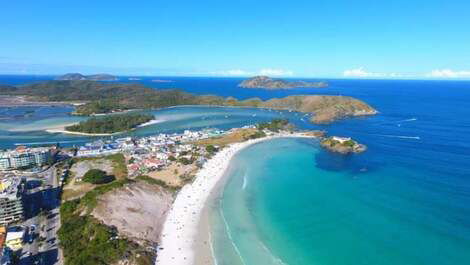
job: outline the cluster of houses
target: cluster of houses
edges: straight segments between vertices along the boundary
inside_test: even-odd
[[[137,138],[128,137],[105,141],[101,140],[86,144],[77,149],[76,156],[81,157],[85,157],[107,155],[118,153],[122,153],[127,157],[129,175],[135,175],[145,173],[163,168],[167,166],[173,161],[177,160],[182,161],[189,161],[203,164],[206,153],[206,149],[200,148],[190,143],[195,141],[221,135],[226,132],[216,129],[206,129],[199,131],[194,131],[186,130],[182,133],[178,134],[160,134],[152,136]]]
[[[193,131],[186,130],[181,134],[161,134],[154,136],[141,138],[134,141],[134,146],[129,146],[129,142],[125,143],[127,148],[124,152],[128,161],[128,171],[129,175],[138,175],[165,168],[172,162],[177,160],[184,163],[191,163],[195,162],[201,164],[205,162],[206,150],[190,143],[195,141],[220,135],[224,133],[223,131],[212,129],[213,130]]]

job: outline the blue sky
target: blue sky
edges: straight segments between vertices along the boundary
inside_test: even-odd
[[[470,15],[470,1],[412,1],[406,0],[384,1],[339,0],[319,1],[183,1],[179,0],[165,1],[92,1],[16,0],[0,2],[0,74],[59,74],[67,72],[81,72],[86,73],[107,72],[115,74],[141,75],[238,76],[265,74],[276,76],[376,78],[470,78]]]

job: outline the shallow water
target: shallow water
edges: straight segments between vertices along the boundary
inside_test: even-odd
[[[454,189],[442,180],[432,180],[440,177],[425,170],[412,170],[392,164],[382,165],[372,170],[355,168],[354,158],[331,154],[321,150],[315,140],[297,139],[280,139],[258,144],[241,151],[234,160],[228,174],[229,178],[218,208],[212,212],[213,234],[217,264],[391,264],[464,264],[470,260],[470,214],[470,206],[462,201],[468,199],[468,191],[463,187]],[[336,162],[334,167],[320,168],[318,161],[321,156],[331,156]]]
[[[157,89],[178,88],[197,94],[214,94],[241,98],[258,97],[264,99],[295,94],[323,94],[352,96],[367,101],[381,112],[378,116],[343,120],[330,125],[317,126],[301,120],[301,114],[260,110],[193,107],[158,110],[153,112],[165,122],[138,129],[132,134],[141,135],[214,127],[224,129],[241,126],[284,116],[303,129],[326,129],[331,135],[350,136],[369,147],[364,154],[344,157],[318,149],[318,144],[309,140],[286,139],[263,143],[244,150],[236,157],[229,173],[229,179],[221,200],[221,207],[212,213],[214,246],[219,264],[274,264],[282,262],[286,264],[354,265],[361,264],[379,265],[384,264],[470,264],[470,131],[470,81],[364,80],[328,80],[330,87],[322,89],[300,89],[277,91],[242,89],[236,86],[242,79],[232,78],[143,77],[142,82]],[[0,121],[0,147],[12,147],[15,143],[50,142],[64,141],[64,145],[81,144],[91,139],[87,137],[48,134],[41,131],[11,132],[11,126],[22,126],[29,122],[49,123],[51,119],[67,117],[67,109],[53,115],[45,115],[29,120],[8,120],[9,114],[1,116],[4,109],[0,109],[0,116],[8,119]],[[53,77],[22,77],[0,76],[0,83],[24,83]],[[170,79],[173,83],[152,83],[151,79]]]

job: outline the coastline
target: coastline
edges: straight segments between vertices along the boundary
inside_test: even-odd
[[[73,123],[65,124],[58,126],[53,127],[44,129],[44,131],[48,132],[49,133],[59,133],[76,135],[87,136],[108,136],[117,135],[126,132],[106,133],[89,133],[70,131],[66,130],[66,127],[78,124],[80,122],[75,122]],[[158,119],[154,119],[150,121],[139,125],[137,127],[131,130],[135,130],[137,128],[141,128],[159,123],[166,121],[164,120]]]
[[[99,134],[87,133],[70,131],[66,130],[66,127],[78,124],[78,122],[74,122],[76,123],[72,123],[58,126],[50,128],[43,130],[49,133],[59,133],[76,135],[87,136],[110,136],[115,134],[105,134],[107,133]]]
[[[303,138],[316,138],[316,137],[302,133],[285,134],[287,133],[267,137],[245,141],[245,142],[232,144],[218,152],[216,155],[204,164],[203,168],[197,173],[193,183],[185,185],[178,194],[166,218],[160,238],[160,246],[155,263],[156,265],[163,264],[186,265],[199,263],[210,264],[214,264],[214,257],[211,249],[210,230],[208,218],[209,203],[214,196],[218,186],[222,186],[221,184],[225,172],[229,166],[233,156],[245,148],[257,143],[278,138],[292,137]]]
[[[159,119],[155,119],[151,120],[142,124],[138,125],[137,128],[141,128],[147,126],[156,124],[161,123],[166,121],[167,120]]]
[[[42,101],[36,100],[32,97],[23,95],[15,96],[17,95],[0,95],[0,107],[27,107],[58,106],[79,106],[85,104],[84,102],[70,101],[69,102],[65,101]]]

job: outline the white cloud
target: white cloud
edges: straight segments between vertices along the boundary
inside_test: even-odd
[[[239,69],[233,69],[231,70],[218,71],[212,72],[210,74],[214,75],[225,76],[243,76],[250,75],[250,73],[246,71]]]
[[[369,72],[363,69],[365,68],[362,67],[354,69],[346,70],[343,72],[343,76],[348,77],[370,78],[374,78],[395,77],[400,77],[401,75],[394,73],[385,73]]]
[[[470,71],[454,71],[450,69],[436,69],[438,70],[433,70],[431,73],[427,74],[427,77],[436,78],[470,78]]]
[[[259,71],[248,71],[240,69],[236,69],[219,71],[210,72],[209,74],[219,76],[253,76],[257,75],[278,76],[291,76],[293,75],[293,71],[281,69],[277,69],[268,68],[264,69],[260,69]]]
[[[293,72],[289,70],[278,69],[274,69],[268,68],[266,69],[261,69],[258,74],[260,75],[275,76],[292,76],[293,74]]]

